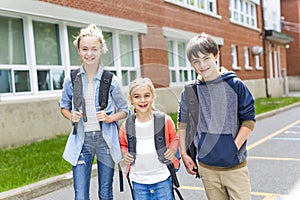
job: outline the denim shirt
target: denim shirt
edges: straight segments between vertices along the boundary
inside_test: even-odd
[[[77,134],[72,134],[73,129],[70,134],[63,154],[63,158],[74,166],[76,166],[80,154],[83,147],[85,135],[83,118],[81,118],[78,124]],[[120,87],[118,78],[114,74],[110,88],[107,108],[105,110],[108,115],[121,111],[125,112],[127,117],[130,113],[128,106],[127,101]],[[111,156],[115,163],[120,162],[122,158],[118,136],[118,130],[117,123],[108,123],[102,122],[102,131],[103,137],[109,147]],[[59,102],[59,107],[67,109],[72,111],[73,103],[73,89],[71,79],[69,75],[64,81],[62,93],[62,96]],[[97,87],[94,87],[95,101],[96,108],[99,106],[99,95],[100,81],[103,70],[101,66],[99,66],[98,71],[95,78],[94,77],[93,84]],[[82,75],[83,95],[84,97],[88,85],[86,73],[81,65],[79,74],[80,72]]]

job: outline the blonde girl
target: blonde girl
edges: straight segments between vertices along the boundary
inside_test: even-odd
[[[123,155],[124,162],[128,165],[128,177],[132,185],[132,192],[134,200],[143,200],[150,199],[162,200],[160,199],[169,200],[173,200],[174,198],[170,173],[166,165],[160,162],[156,151],[154,138],[155,134],[155,130],[154,117],[160,114],[164,116],[164,120],[165,127],[164,132],[166,140],[167,148],[166,152],[163,154],[165,159],[174,161],[175,166],[179,164],[179,162],[174,156],[178,147],[178,137],[177,137],[174,124],[170,116],[155,110],[153,106],[155,98],[154,86],[149,78],[139,78],[133,81],[132,81],[129,87],[129,100],[134,109],[135,113],[126,120],[121,126],[119,135],[120,139],[121,148]],[[136,143],[136,151],[135,155],[128,152],[128,143],[126,129],[127,123],[133,123],[128,119],[134,119]]]
[[[76,47],[82,63],[78,72],[77,76],[81,75],[82,87],[82,94],[84,99],[83,103],[86,109],[82,109],[79,111],[74,111],[73,90],[72,82],[70,77],[65,78],[63,86],[62,96],[59,102],[59,106],[61,110],[62,115],[73,123],[78,123],[76,134],[72,131],[69,136],[63,155],[64,159],[72,165],[73,175],[73,182],[75,194],[75,200],[89,200],[90,183],[91,171],[95,154],[97,158],[98,180],[98,195],[101,200],[113,200],[113,191],[112,187],[114,171],[114,165],[122,159],[118,137],[117,126],[115,122],[126,117],[129,113],[127,102],[119,85],[117,76],[113,76],[109,92],[108,105],[105,110],[99,110],[99,97],[100,80],[103,70],[100,64],[100,58],[107,50],[106,44],[101,30],[96,25],[92,24],[87,27],[82,29],[74,41]],[[83,115],[88,119],[83,121]]]

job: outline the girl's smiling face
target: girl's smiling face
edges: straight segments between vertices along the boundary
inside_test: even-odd
[[[132,104],[134,108],[136,113],[144,113],[144,114],[152,112],[151,111],[152,105],[154,101],[155,97],[155,95],[153,94],[151,89],[150,86],[146,85],[143,85],[136,87],[131,91],[130,98],[131,104]]]
[[[98,65],[100,61],[100,57],[102,54],[101,49],[101,45],[99,39],[95,37],[89,36],[85,36],[87,37],[82,37],[79,44],[78,53],[84,65]]]

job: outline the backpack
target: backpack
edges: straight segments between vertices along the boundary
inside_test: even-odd
[[[191,157],[197,167],[197,157],[196,159],[197,153],[197,147],[196,147],[194,142],[195,138],[198,138],[198,134],[197,127],[199,115],[199,103],[197,91],[197,86],[195,82],[194,84],[190,84],[185,86],[185,90],[184,91],[187,97],[188,101],[188,106],[189,120],[187,121],[186,136],[185,140],[186,142],[187,151],[187,155]],[[197,169],[194,171],[197,173],[195,178],[200,178],[200,176]]]
[[[79,108],[82,106],[83,115],[83,119],[85,123],[87,121],[86,110],[85,99],[83,98],[82,83],[82,78],[80,73],[80,68],[71,71],[70,75],[72,83],[73,89],[73,99],[74,109],[79,112]],[[108,103],[109,91],[113,75],[113,73],[109,71],[105,70],[104,69],[100,80],[99,98],[99,102],[100,110],[104,110],[106,108]],[[78,123],[71,123],[74,127],[73,132],[73,134],[77,134]],[[100,127],[102,127],[102,122],[98,122],[100,123]]]
[[[183,198],[178,189],[180,186],[176,173],[179,169],[179,165],[176,169],[173,163],[164,157],[164,154],[167,150],[165,134],[165,114],[160,112],[154,112],[154,128],[155,136],[154,134],[155,147],[158,157],[159,161],[164,164],[166,164],[169,171],[170,171],[173,187],[173,191],[174,189],[180,199],[183,200]],[[136,142],[135,121],[135,115],[132,115],[126,119],[126,133],[128,144],[128,151],[136,160]],[[127,177],[129,185],[131,190],[132,197],[134,200],[133,193],[131,183],[129,179],[129,177]],[[180,155],[178,149],[175,155],[178,160],[180,160]],[[173,192],[173,196],[175,197],[174,194]]]

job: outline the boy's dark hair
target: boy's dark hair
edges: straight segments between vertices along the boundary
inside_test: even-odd
[[[191,39],[187,45],[186,52],[188,59],[191,63],[192,57],[198,58],[199,57],[198,54],[200,52],[205,55],[213,54],[214,56],[218,55],[219,51],[219,49],[217,43],[208,35],[204,33],[200,33],[202,34],[196,36]]]

